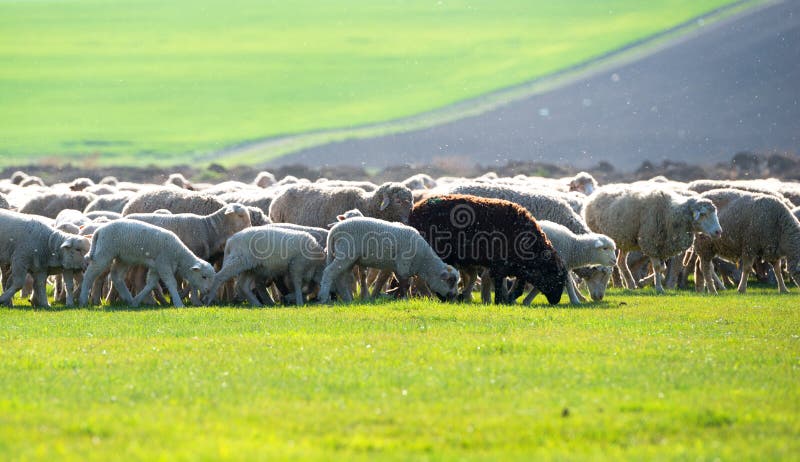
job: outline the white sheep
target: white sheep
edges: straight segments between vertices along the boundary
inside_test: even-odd
[[[788,292],[784,281],[781,260],[787,257],[789,274],[800,287],[800,222],[779,198],[769,195],[740,191],[733,193],[729,190],[710,190],[700,195],[705,199],[713,201],[719,208],[719,220],[725,232],[720,239],[714,240],[697,237],[694,243],[694,251],[698,256],[705,286],[711,293],[716,293],[713,271],[712,258],[718,256],[734,261],[741,261],[741,275],[738,288],[739,293],[746,293],[747,280],[755,262],[761,259],[772,264],[780,293]]]
[[[321,302],[325,303],[329,301],[331,288],[334,283],[341,298],[345,301],[352,301],[352,295],[341,277],[352,274],[353,265],[393,271],[400,282],[398,294],[404,295],[408,287],[408,278],[415,275],[420,276],[432,290],[444,298],[453,298],[457,293],[459,279],[458,270],[444,263],[416,229],[399,223],[394,223],[367,217],[357,217],[344,220],[333,226],[328,235],[327,256],[328,263],[323,274],[319,297]]]
[[[165,284],[176,307],[184,306],[178,291],[176,273],[204,295],[213,281],[214,271],[210,264],[194,255],[180,240],[175,234],[167,230],[142,222],[124,219],[111,222],[98,229],[93,235],[91,249],[87,257],[88,264],[81,287],[80,306],[87,306],[91,288],[96,278],[109,268],[112,282],[123,301],[134,307],[157,286],[159,279]],[[145,265],[149,270],[145,288],[133,299],[124,282],[124,276],[129,268],[136,265]]]
[[[327,187],[314,184],[290,186],[274,199],[270,207],[270,218],[275,222],[288,222],[307,226],[324,227],[335,221],[338,215],[348,210],[359,209],[366,216],[407,223],[412,205],[412,192],[400,183],[385,183],[372,193],[359,188],[349,187]]]
[[[173,187],[167,187],[158,189],[151,189],[140,192],[130,199],[121,212],[125,216],[135,213],[151,213],[159,209],[165,209],[175,213],[192,213],[200,215],[208,215],[217,211],[226,205],[223,201],[213,196]]]
[[[650,258],[655,274],[655,287],[657,292],[663,292],[662,278],[666,270],[664,260],[681,253],[691,246],[693,233],[702,233],[717,239],[722,233],[714,204],[708,199],[680,195],[670,189],[658,187],[656,182],[652,187],[634,187],[606,186],[600,188],[588,198],[584,211],[586,222],[593,231],[607,235],[614,240],[620,250],[617,263],[626,287],[632,289],[638,287],[627,265],[627,256],[630,251],[639,250]]]
[[[309,233],[269,225],[261,227],[244,230],[231,237],[225,246],[223,266],[215,276],[205,303],[209,304],[213,302],[219,287],[232,278],[247,272],[245,279],[237,286],[244,292],[251,304],[261,306],[260,302],[253,294],[250,288],[255,277],[269,281],[273,281],[288,275],[293,286],[294,301],[298,306],[303,304],[303,286],[308,283],[319,283],[325,263],[325,251]]]
[[[83,210],[97,197],[92,194],[84,192],[75,192],[71,191],[57,192],[52,191],[34,196],[19,209],[20,213],[34,214],[50,218],[55,218],[62,210],[67,209]]]
[[[538,223],[563,261],[568,270],[574,270],[578,268],[597,265],[609,267],[615,265],[616,255],[616,246],[613,240],[606,235],[593,233],[583,234],[575,234],[564,226],[547,220],[538,220]],[[574,278],[569,272],[565,286],[571,303],[579,305],[582,297],[576,288]],[[524,301],[527,306],[536,294],[532,292]]]
[[[0,298],[0,304],[11,306],[13,297],[24,285],[29,272],[34,278],[34,304],[43,307],[49,307],[46,292],[46,281],[49,274],[58,274],[63,272],[66,288],[66,299],[68,307],[73,304],[72,295],[73,272],[81,270],[84,256],[89,250],[90,243],[86,238],[66,233],[52,228],[50,222],[31,216],[0,209],[0,266],[10,267],[10,278],[6,272],[4,282],[5,290]]]

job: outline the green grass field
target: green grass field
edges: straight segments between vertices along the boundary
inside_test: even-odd
[[[580,63],[724,5],[733,0],[583,1],[514,0],[371,2],[362,0],[320,1],[244,1],[62,0],[0,1],[0,166],[37,160],[60,163],[81,158],[105,164],[170,164],[196,161],[200,156],[240,142],[270,136],[383,121],[426,111],[550,73]]]
[[[577,308],[468,306],[419,301],[346,306],[266,309],[221,308],[142,310],[113,309],[35,311],[23,308],[0,311],[0,460],[241,460],[245,459],[392,460],[543,460],[575,458],[597,460],[790,460],[800,454],[800,318],[797,292],[779,297],[774,290],[754,289],[744,297],[729,293],[714,298],[686,292],[661,296],[612,290],[604,302]]]

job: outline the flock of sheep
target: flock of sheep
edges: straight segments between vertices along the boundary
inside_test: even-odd
[[[0,182],[0,262],[3,290],[0,303],[10,306],[19,290],[37,307],[48,307],[47,283],[54,284],[54,298],[73,307],[77,293],[79,306],[117,301],[134,307],[144,304],[172,305],[246,302],[253,306],[353,300],[358,290],[363,300],[389,293],[396,297],[436,295],[443,300],[470,301],[479,283],[483,302],[512,303],[524,294],[527,305],[541,292],[550,304],[558,304],[565,290],[572,304],[588,300],[581,290],[587,290],[592,300],[601,300],[609,283],[633,289],[652,283],[657,291],[686,286],[693,272],[696,290],[716,293],[732,282],[744,294],[750,277],[772,282],[786,293],[785,274],[800,284],[800,184],[775,180],[674,182],[662,177],[633,183],[600,185],[587,173],[561,179],[521,176],[502,178],[492,174],[470,179],[417,174],[404,181],[378,185],[368,182],[299,179],[291,176],[279,180],[264,171],[251,183],[193,184],[177,173],[161,185],[129,183],[108,176],[97,183],[87,178],[46,186],[41,179],[19,172]]]

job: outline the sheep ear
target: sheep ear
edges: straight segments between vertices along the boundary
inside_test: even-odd
[[[693,220],[696,221],[699,219],[700,215],[700,211],[698,210],[694,210],[693,213]]]
[[[389,206],[390,202],[390,198],[388,194],[384,193],[382,201],[379,208],[381,212],[382,211],[384,210]]]
[[[338,215],[337,214],[337,219],[338,221],[342,221],[346,219],[346,216],[342,214]]]
[[[226,206],[224,214],[226,215],[230,215],[236,213],[236,211],[234,207],[230,205],[229,205],[227,206]]]
[[[201,270],[201,266],[200,264],[196,264],[191,267],[191,270],[197,272]]]
[[[62,249],[68,249],[72,248],[73,245],[71,240],[67,240],[59,247]]]
[[[595,248],[602,248],[604,245],[603,241],[601,239],[597,239],[595,242]]]

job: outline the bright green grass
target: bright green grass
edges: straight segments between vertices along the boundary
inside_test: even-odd
[[[286,459],[351,460],[486,460],[609,459],[761,460],[797,458],[800,449],[800,313],[797,294],[779,296],[772,290],[710,297],[686,293],[661,296],[612,290],[605,302],[578,308],[467,306],[418,301],[346,306],[267,309],[59,310],[0,309],[0,460],[29,459],[66,460],[199,460]]]
[[[274,135],[376,122],[414,114],[541,76],[597,56],[728,3],[733,0],[608,0],[596,3],[579,0],[376,1],[356,0],[319,1],[101,0],[0,1],[0,165],[21,163],[36,158],[62,161],[103,153],[102,164],[179,163],[239,142]]]

